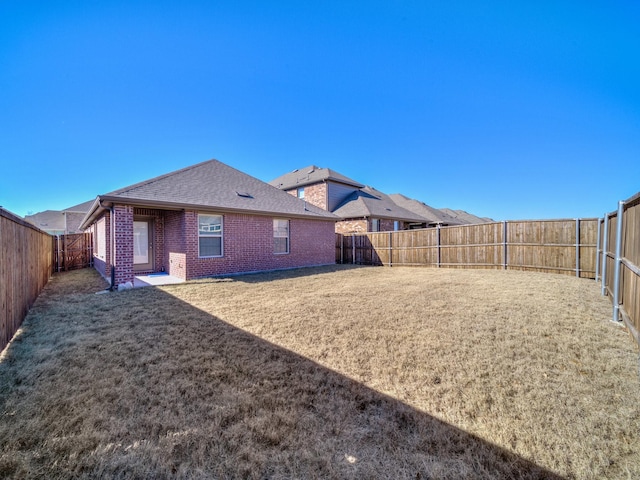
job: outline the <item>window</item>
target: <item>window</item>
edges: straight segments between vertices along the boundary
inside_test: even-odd
[[[198,223],[199,257],[218,257],[222,256],[222,236],[223,232],[222,225],[222,215],[198,215]]]
[[[289,253],[289,221],[281,219],[274,219],[273,222],[274,248],[274,254],[285,254]]]
[[[95,229],[95,254],[99,259],[105,260],[106,248],[106,223],[104,218],[101,218],[97,223]]]
[[[380,231],[380,219],[371,219],[371,230],[372,232],[376,232]]]
[[[303,199],[305,198],[305,194],[304,187],[301,187],[297,189],[297,197],[301,199]]]

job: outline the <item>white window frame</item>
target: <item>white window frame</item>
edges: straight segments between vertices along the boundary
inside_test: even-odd
[[[303,187],[299,187],[296,194],[297,198],[302,199],[306,198],[305,197],[305,188]]]
[[[220,214],[200,213],[198,216],[197,234],[198,238],[198,258],[218,258],[223,257],[224,253],[224,216]],[[201,255],[200,249],[201,251],[200,240],[202,238],[220,238],[220,255]],[[220,232],[204,232],[204,233],[200,231],[200,221],[201,217],[220,217]]]
[[[279,255],[284,255],[290,253],[290,221],[287,219],[277,218],[273,218],[273,234],[274,242],[273,246],[274,250],[274,254]],[[276,238],[286,238],[286,251],[276,251]],[[281,235],[281,231],[278,227],[278,222],[286,222],[286,236]]]
[[[372,218],[371,221],[371,231],[374,232],[379,232],[380,230],[380,219],[376,218]]]
[[[95,227],[95,256],[102,260],[106,260],[106,221],[104,217],[96,222]]]

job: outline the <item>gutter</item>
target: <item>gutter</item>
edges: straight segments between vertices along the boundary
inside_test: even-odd
[[[341,218],[330,212],[324,210],[322,214],[317,214],[303,208],[302,213],[258,210],[208,205],[188,204],[153,200],[131,199],[127,198],[108,196],[99,196],[100,204],[95,207],[97,211],[101,208],[105,211],[115,203],[119,204],[130,205],[137,207],[176,211],[185,210],[190,210],[204,212],[227,213],[236,213],[270,217],[277,216],[291,218],[296,218],[311,219],[329,221],[337,221]],[[100,212],[96,211],[88,214],[83,223],[91,220]]]

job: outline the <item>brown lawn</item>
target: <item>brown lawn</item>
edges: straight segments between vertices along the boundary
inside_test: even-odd
[[[56,275],[39,298],[16,337],[0,360],[0,478],[640,478],[640,387],[637,348],[624,330],[610,323],[611,307],[595,282],[568,276],[507,271],[350,267],[337,266],[221,279],[206,279],[185,284],[96,295],[106,285],[91,269]]]

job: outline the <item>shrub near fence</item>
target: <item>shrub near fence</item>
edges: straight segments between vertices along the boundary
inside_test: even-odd
[[[511,269],[569,274],[587,278],[596,278],[596,249],[598,225],[598,219],[573,219],[569,220],[544,220],[514,221],[389,232],[376,232],[336,235],[336,263],[397,266],[421,266],[459,268]]]
[[[619,209],[606,215],[599,222],[598,252],[599,278],[602,282],[602,295],[610,295],[613,305],[613,321],[622,320],[629,329],[636,342],[640,345],[640,266],[640,192],[634,196],[625,201],[619,202]]]
[[[40,230],[13,214],[0,208],[0,350],[4,349],[19,327],[33,303],[50,278],[53,272],[53,245],[54,237]]]

